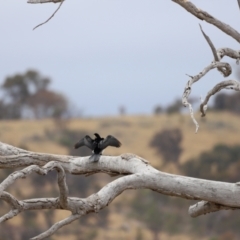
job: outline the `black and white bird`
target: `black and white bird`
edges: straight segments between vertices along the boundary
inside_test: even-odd
[[[87,135],[76,143],[74,147],[76,149],[80,147],[85,146],[91,149],[93,154],[89,159],[94,162],[97,162],[104,149],[108,147],[108,146],[119,147],[121,146],[121,144],[119,140],[118,140],[114,137],[110,135],[109,135],[105,138],[99,137],[101,136],[97,133],[95,133],[95,139],[93,139],[88,135]]]

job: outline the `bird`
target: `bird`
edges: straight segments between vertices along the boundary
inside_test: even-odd
[[[103,150],[109,146],[118,147],[119,147],[122,145],[120,141],[111,135],[109,135],[105,138],[102,138],[98,133],[94,133],[95,137],[95,139],[93,139],[88,135],[87,135],[76,143],[74,146],[75,150],[76,149],[80,147],[85,146],[91,149],[93,154],[90,156],[89,160],[92,162],[97,162],[102,154]]]

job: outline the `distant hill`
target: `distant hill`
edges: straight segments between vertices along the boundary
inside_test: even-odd
[[[150,161],[152,165],[162,171],[181,174],[180,166],[190,159],[195,159],[203,152],[210,150],[217,144],[226,144],[230,146],[240,144],[240,130],[239,117],[229,113],[223,112],[219,113],[209,113],[204,119],[198,118],[200,125],[199,133],[195,134],[195,127],[188,115],[175,114],[171,115],[143,116],[128,116],[80,119],[74,119],[63,122],[57,122],[53,120],[42,120],[0,121],[0,141],[33,151],[64,154],[80,155],[84,152],[72,150],[76,140],[85,134],[93,135],[96,131],[104,136],[111,134],[117,137],[122,143],[122,148],[107,148],[104,154],[109,155],[117,155],[128,152],[134,153]],[[131,205],[136,197],[136,191],[127,191],[120,196],[102,213],[90,215],[71,225],[64,228],[50,239],[73,239],[151,239],[152,234],[150,228],[138,217],[134,217]],[[58,210],[53,214],[45,215],[34,210],[32,215],[23,214],[6,223],[4,229],[0,225],[0,239],[26,239],[34,234],[46,229],[49,224],[69,214]],[[163,157],[150,144],[155,134],[166,129],[180,129],[182,136],[181,147],[182,151],[178,166],[173,163],[163,163]],[[11,188],[11,192],[23,199],[27,197],[56,196],[57,192],[55,176],[42,177],[35,175],[33,177],[22,180]],[[87,178],[80,176],[68,176],[70,192],[71,196],[84,197],[96,191],[108,182],[114,179],[101,173]],[[187,207],[192,203],[182,199],[164,197],[160,194],[153,198],[155,203],[159,202],[159,209],[164,209],[165,218],[168,211],[184,219],[186,223],[197,223],[198,220],[193,220],[188,216]],[[193,239],[186,229],[172,229],[171,224],[175,224],[174,219],[170,223],[161,229],[160,233],[161,239],[183,239]],[[0,175],[2,179],[12,171],[6,170],[1,170]],[[13,226],[20,236],[25,236],[25,238],[17,238],[14,234]],[[31,223],[31,232],[26,232],[26,225]],[[180,208],[172,209],[165,206],[176,206]],[[206,236],[200,239],[211,239]],[[37,193],[35,185],[39,185]],[[145,196],[150,197],[150,192]],[[1,215],[4,210],[0,210]],[[9,238],[10,230],[12,234]]]

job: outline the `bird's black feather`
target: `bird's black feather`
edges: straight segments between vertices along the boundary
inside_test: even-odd
[[[82,139],[80,141],[76,143],[74,147],[77,148],[84,146],[88,147],[89,148],[93,151],[93,155],[97,155],[102,154],[102,152],[106,147],[111,146],[116,147],[120,147],[121,145],[120,141],[119,141],[114,137],[110,135],[108,135],[105,139],[100,137],[101,136],[97,133],[95,133],[95,139],[93,139],[89,136],[87,135]],[[99,157],[98,158],[94,157],[94,158],[92,157],[93,162],[98,161]],[[91,156],[90,159],[91,161]]]
[[[118,147],[122,146],[121,145],[121,142],[119,141],[114,137],[110,135],[107,136],[107,137],[98,144],[99,148],[103,150],[104,149],[109,146]]]
[[[86,135],[83,139],[79,140],[80,141],[76,143],[74,147],[75,147],[75,149],[79,148],[80,147],[85,146],[91,149],[92,150],[94,150],[94,148],[96,144],[94,144],[94,141],[90,136]]]

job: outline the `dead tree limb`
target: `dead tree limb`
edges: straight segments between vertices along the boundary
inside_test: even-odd
[[[32,4],[36,4],[51,3],[58,3],[62,1],[63,0],[28,0],[27,4],[28,3]]]
[[[192,105],[188,102],[188,98],[191,92],[192,84],[199,80],[207,73],[212,69],[217,68],[223,75],[225,77],[229,76],[232,72],[231,66],[227,63],[219,63],[225,55],[231,58],[236,59],[236,62],[239,63],[240,55],[240,51],[233,50],[229,48],[221,48],[217,50],[216,49],[208,35],[205,33],[200,25],[201,32],[209,45],[212,51],[214,58],[213,62],[197,75],[192,77],[186,84],[182,98],[183,105],[189,108],[190,115],[194,123],[196,128],[196,132],[198,131],[199,125],[194,116]],[[186,10],[198,18],[212,24],[218,28],[222,31],[230,36],[240,43],[240,33],[230,26],[222,22],[205,11],[202,10],[189,1],[183,0],[171,0],[180,5]],[[209,91],[203,102],[202,102],[200,106],[200,110],[202,114],[201,116],[204,117],[206,114],[207,107],[207,103],[211,96],[223,89],[233,89],[239,91],[239,82],[235,80],[229,80],[227,81],[223,81],[216,85],[213,89]]]
[[[204,11],[197,7],[192,3],[188,0],[171,0],[174,2],[178,4],[184,8],[186,10],[192,14],[196,17],[201,20],[203,20],[215,26],[225,33],[233,38],[238,42],[240,43],[240,33],[233,28],[229,25],[219,20],[208,13],[209,12]]]
[[[52,19],[57,12],[58,12],[62,5],[64,1],[64,0],[40,0],[37,1],[33,0],[29,0],[28,3],[36,4],[37,3],[47,3],[51,2],[56,3],[60,2],[59,6],[58,7],[49,18],[45,21],[39,24],[32,29],[34,30],[39,27],[45,24]]]
[[[235,80],[227,80],[219,83],[208,92],[204,100],[203,101],[200,106],[200,110],[202,114],[201,116],[204,117],[206,115],[207,105],[208,102],[211,96],[212,96],[218,92],[223,89],[228,89],[238,91],[240,91],[240,82],[239,82]]]
[[[0,222],[6,221],[16,216],[22,212],[30,210],[53,209],[58,209],[70,211],[71,215],[65,219],[55,224],[46,231],[31,239],[43,239],[52,235],[60,228],[83,216],[92,212],[97,212],[106,207],[119,195],[124,191],[128,189],[150,189],[162,194],[200,201],[204,200],[205,203],[190,207],[189,214],[194,217],[204,214],[224,209],[236,209],[240,208],[240,189],[239,184],[204,180],[166,173],[159,171],[151,166],[147,161],[133,154],[123,154],[119,156],[101,156],[98,162],[94,163],[90,162],[88,157],[77,157],[46,154],[29,152],[0,142],[0,153],[1,157],[0,168],[7,168],[26,167],[9,175],[0,185],[0,198],[8,203],[12,208],[10,211],[0,218]],[[7,188],[14,184],[17,179],[22,178],[30,177],[31,173],[35,172],[39,174],[44,175],[53,170],[57,171],[58,177],[59,197],[51,198],[38,198],[19,200],[7,192]],[[97,192],[86,198],[69,197],[68,194],[65,172],[82,175],[97,173],[101,172],[123,176],[109,183]]]

